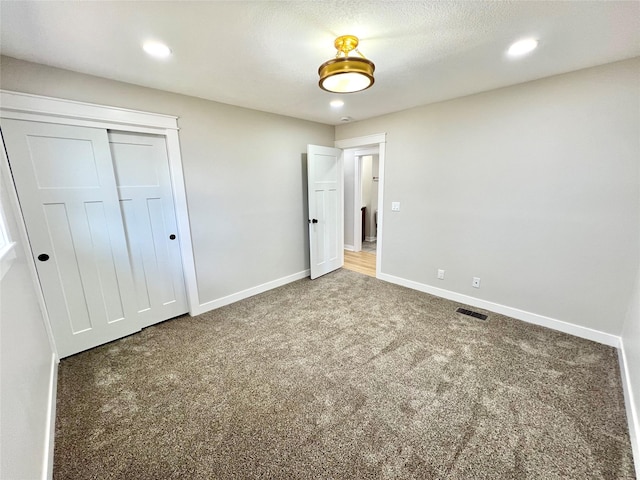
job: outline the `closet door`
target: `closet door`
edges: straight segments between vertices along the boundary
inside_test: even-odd
[[[124,222],[135,287],[137,311],[143,327],[183,314],[188,311],[179,243],[165,138],[161,136],[114,132],[109,132],[109,139],[121,209]]]
[[[134,288],[107,133],[101,129],[3,119],[0,125],[38,273],[59,355],[64,357],[127,335],[140,330]]]

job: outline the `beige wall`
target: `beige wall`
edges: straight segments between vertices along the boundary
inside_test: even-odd
[[[387,132],[382,272],[384,273],[620,336],[638,266],[639,244],[638,204],[640,143],[639,79],[640,59],[634,59],[423,107],[336,127],[337,140],[382,132]],[[481,289],[471,288],[472,276],[482,277]],[[401,212],[390,212],[391,201],[401,201]],[[445,281],[436,280],[436,269],[446,269]]]
[[[227,105],[67,71],[5,57],[0,57],[0,87],[4,89],[179,116],[181,147],[200,299],[204,303],[299,272],[309,268],[306,202],[306,168],[302,160],[308,143],[333,146],[334,127]]]

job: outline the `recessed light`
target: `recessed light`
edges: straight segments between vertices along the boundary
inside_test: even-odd
[[[538,40],[531,38],[520,40],[512,44],[507,52],[509,56],[515,57],[524,55],[534,50],[538,45]]]
[[[339,108],[343,106],[344,105],[344,101],[340,100],[333,100],[330,102],[330,106],[334,108]]]
[[[158,42],[146,42],[143,46],[143,48],[148,54],[158,58],[163,58],[167,57],[171,55],[171,51],[168,46],[162,43]]]

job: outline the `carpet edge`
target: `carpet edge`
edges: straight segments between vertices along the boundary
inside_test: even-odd
[[[473,297],[455,292],[387,274],[382,272],[377,278],[385,281],[457,302],[483,309],[529,323],[545,327],[585,339],[616,348],[620,347],[620,337],[612,334],[534,313]]]
[[[307,278],[310,274],[310,268],[302,271],[286,276],[274,280],[216,299],[199,304],[189,313],[192,317],[236,302],[256,295],[301,279]]]

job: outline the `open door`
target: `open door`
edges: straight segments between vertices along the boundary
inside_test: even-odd
[[[309,228],[311,280],[342,267],[344,262],[344,232],[343,163],[342,150],[337,148],[312,145],[307,147]]]

